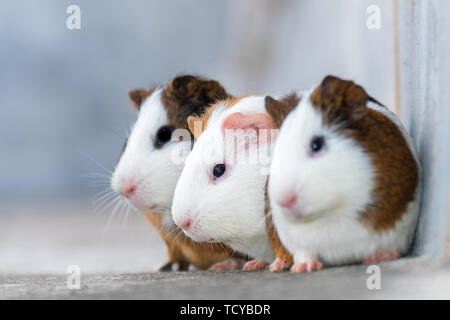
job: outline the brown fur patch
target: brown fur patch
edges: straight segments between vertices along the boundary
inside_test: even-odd
[[[220,84],[219,82],[212,80],[207,80],[200,77],[189,75],[182,75],[184,76],[179,76],[170,81],[167,87],[162,94],[162,101],[167,111],[169,121],[169,125],[173,125],[176,128],[188,128],[187,118],[192,115],[201,115],[208,106],[219,100],[228,98],[230,96]]]
[[[363,88],[350,81],[346,81],[333,77],[327,77],[311,96],[312,105],[322,112],[326,125],[334,125],[345,135],[356,140],[369,155],[375,168],[375,181],[372,192],[373,203],[368,205],[364,211],[360,213],[361,222],[375,232],[379,232],[393,228],[406,211],[409,203],[414,200],[415,193],[419,182],[419,168],[405,138],[399,128],[385,115],[366,106],[368,101],[377,102],[367,95]]]
[[[291,111],[296,107],[300,100],[300,98],[297,94],[293,93],[279,100],[277,100],[267,95],[265,99],[265,104],[266,110],[272,118],[276,127],[277,128],[281,128],[280,127],[284,120]]]
[[[402,216],[406,212],[408,204],[414,200],[415,193],[419,182],[419,169],[415,159],[404,137],[398,127],[389,119],[381,113],[370,109],[361,126],[362,127],[371,129],[362,130],[354,135],[371,157],[376,169],[376,179],[373,191],[374,205],[368,205],[365,211],[361,213],[361,221],[376,231],[382,231],[386,229],[393,228],[395,224]]]
[[[266,231],[268,235],[270,242],[275,254],[276,258],[284,259],[286,262],[293,263],[293,257],[282,244],[274,224],[273,223],[272,218],[269,198],[268,193],[268,179],[265,186],[265,219]]]

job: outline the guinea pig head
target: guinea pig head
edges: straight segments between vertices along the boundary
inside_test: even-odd
[[[130,203],[143,212],[170,213],[174,189],[183,167],[185,158],[192,148],[192,136],[188,129],[186,121],[191,114],[201,114],[212,103],[227,96],[226,92],[218,82],[189,75],[175,77],[165,88],[157,87],[149,90],[139,89],[130,91],[129,96],[138,112],[138,116],[125,145],[122,153],[111,178],[111,185],[113,190],[119,193]]]
[[[181,227],[186,234],[196,241],[221,241],[229,244],[235,241],[245,241],[264,230],[264,187],[267,176],[261,173],[261,163],[250,155],[254,151],[258,152],[269,146],[271,141],[270,130],[274,128],[273,122],[269,115],[264,112],[264,97],[259,96],[245,97],[230,108],[231,101],[220,102],[214,108],[212,114],[207,115],[208,120],[191,153],[188,157],[184,168],[176,187],[172,210],[172,215],[176,224]],[[200,128],[205,119],[198,119]],[[247,104],[254,109],[246,109]]]
[[[334,212],[342,212],[346,209],[363,207],[369,201],[374,171],[369,156],[352,136],[353,132],[358,129],[358,125],[364,118],[367,111],[366,103],[370,98],[362,88],[352,82],[329,76],[316,88],[306,93],[296,107],[285,118],[281,126],[271,165],[271,176],[269,182],[269,193],[272,205],[293,219],[313,219],[323,214]]]

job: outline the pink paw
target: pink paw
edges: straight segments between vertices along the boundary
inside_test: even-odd
[[[320,261],[316,260],[308,260],[302,262],[296,263],[290,268],[291,272],[299,273],[308,272],[318,271],[323,269],[323,265]]]
[[[226,270],[241,270],[245,264],[247,260],[230,258],[223,261],[215,264],[210,267],[209,270],[217,271]]]
[[[256,259],[254,260],[248,261],[244,266],[242,270],[247,271],[264,270],[269,264],[264,260],[260,259]]]
[[[379,251],[363,259],[363,264],[375,264],[381,262],[393,260],[398,259],[399,255],[397,251],[393,250],[386,250],[384,251]]]
[[[275,260],[270,266],[269,270],[272,272],[278,272],[289,269],[292,265],[292,263],[280,258],[276,258]]]

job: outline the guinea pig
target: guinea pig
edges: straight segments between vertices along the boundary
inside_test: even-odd
[[[188,117],[188,124],[198,139],[186,160],[185,166],[176,186],[172,208],[172,217],[176,224],[190,237],[196,241],[221,242],[227,244],[233,249],[255,259],[250,269],[257,269],[267,267],[267,261],[273,261],[274,255],[265,226],[265,189],[270,161],[271,138],[270,131],[274,126],[270,116],[266,113],[264,96],[249,96],[245,97],[229,99],[216,102],[202,117]],[[247,264],[243,270],[249,269]]]
[[[166,87],[155,87],[148,90],[140,89],[130,91],[129,96],[138,112],[138,117],[133,127],[111,178],[111,185],[113,190],[122,195],[124,199],[146,215],[148,219],[165,241],[168,251],[168,262],[158,270],[163,271],[170,271],[174,263],[179,264],[179,270],[187,270],[190,264],[202,269],[206,268],[233,255],[232,250],[222,244],[209,244],[195,243],[181,232],[173,222],[171,215],[172,198],[175,186],[183,168],[184,161],[174,161],[173,157],[179,151],[191,152],[191,135],[187,129],[187,118],[191,115],[200,115],[212,102],[229,97],[226,91],[217,81],[209,80],[190,75],[184,75],[173,78]],[[179,141],[179,136],[175,134],[178,130],[182,133],[183,141]],[[185,129],[181,131],[176,129]]]
[[[415,230],[420,202],[421,182],[421,169],[411,138],[395,115],[365,92],[363,88],[350,81],[328,76],[315,89],[308,91],[289,113],[277,113],[278,104],[275,99],[268,99],[267,110],[277,124],[282,123],[272,158],[268,191],[272,209],[272,218],[282,244],[293,256],[292,272],[301,272],[319,270],[326,266],[357,263],[375,263],[395,259],[408,252]]]

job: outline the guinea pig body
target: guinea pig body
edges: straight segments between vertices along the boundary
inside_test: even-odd
[[[247,145],[228,147],[225,129],[242,130],[244,137],[250,128],[258,132],[262,128],[271,128],[271,120],[265,111],[264,96],[250,96],[242,98],[221,101],[212,106],[213,110],[206,118],[192,119],[204,124],[205,129],[199,137],[186,161],[185,166],[176,187],[172,210],[172,215],[175,222],[188,236],[197,241],[219,241],[225,243],[235,250],[254,258],[272,261],[274,256],[266,230],[264,213],[265,209],[265,197],[264,192],[268,174],[264,172],[264,164],[258,159],[253,162],[246,158],[241,162],[235,161],[238,156],[250,152]],[[256,138],[255,146],[260,152],[266,148],[270,148],[270,143],[265,144]],[[270,163],[268,158],[267,169]]]
[[[231,255],[232,250],[221,244],[199,244],[186,237],[174,223],[171,217],[171,208],[174,189],[184,165],[184,159],[173,157],[180,152],[189,153],[191,148],[191,137],[187,127],[186,118],[191,115],[203,113],[210,103],[229,96],[218,82],[188,75],[175,77],[165,88],[156,87],[149,90],[141,89],[130,91],[129,95],[139,113],[111,179],[111,185],[113,190],[120,194],[137,209],[146,214],[147,218],[159,233],[167,245],[168,251],[168,263],[160,269],[170,271],[173,263],[178,263],[181,270],[186,270],[190,264],[203,269],[227,258]],[[178,129],[184,129],[180,134],[184,141],[173,140],[172,133]]]
[[[300,272],[321,269],[323,265],[336,265],[363,262],[370,263],[397,258],[408,251],[414,234],[420,201],[420,166],[410,137],[394,114],[367,95],[363,89],[352,82],[328,76],[315,90],[309,91],[283,122],[272,159],[269,187],[273,221],[284,246],[293,256],[295,263],[290,270]]]

